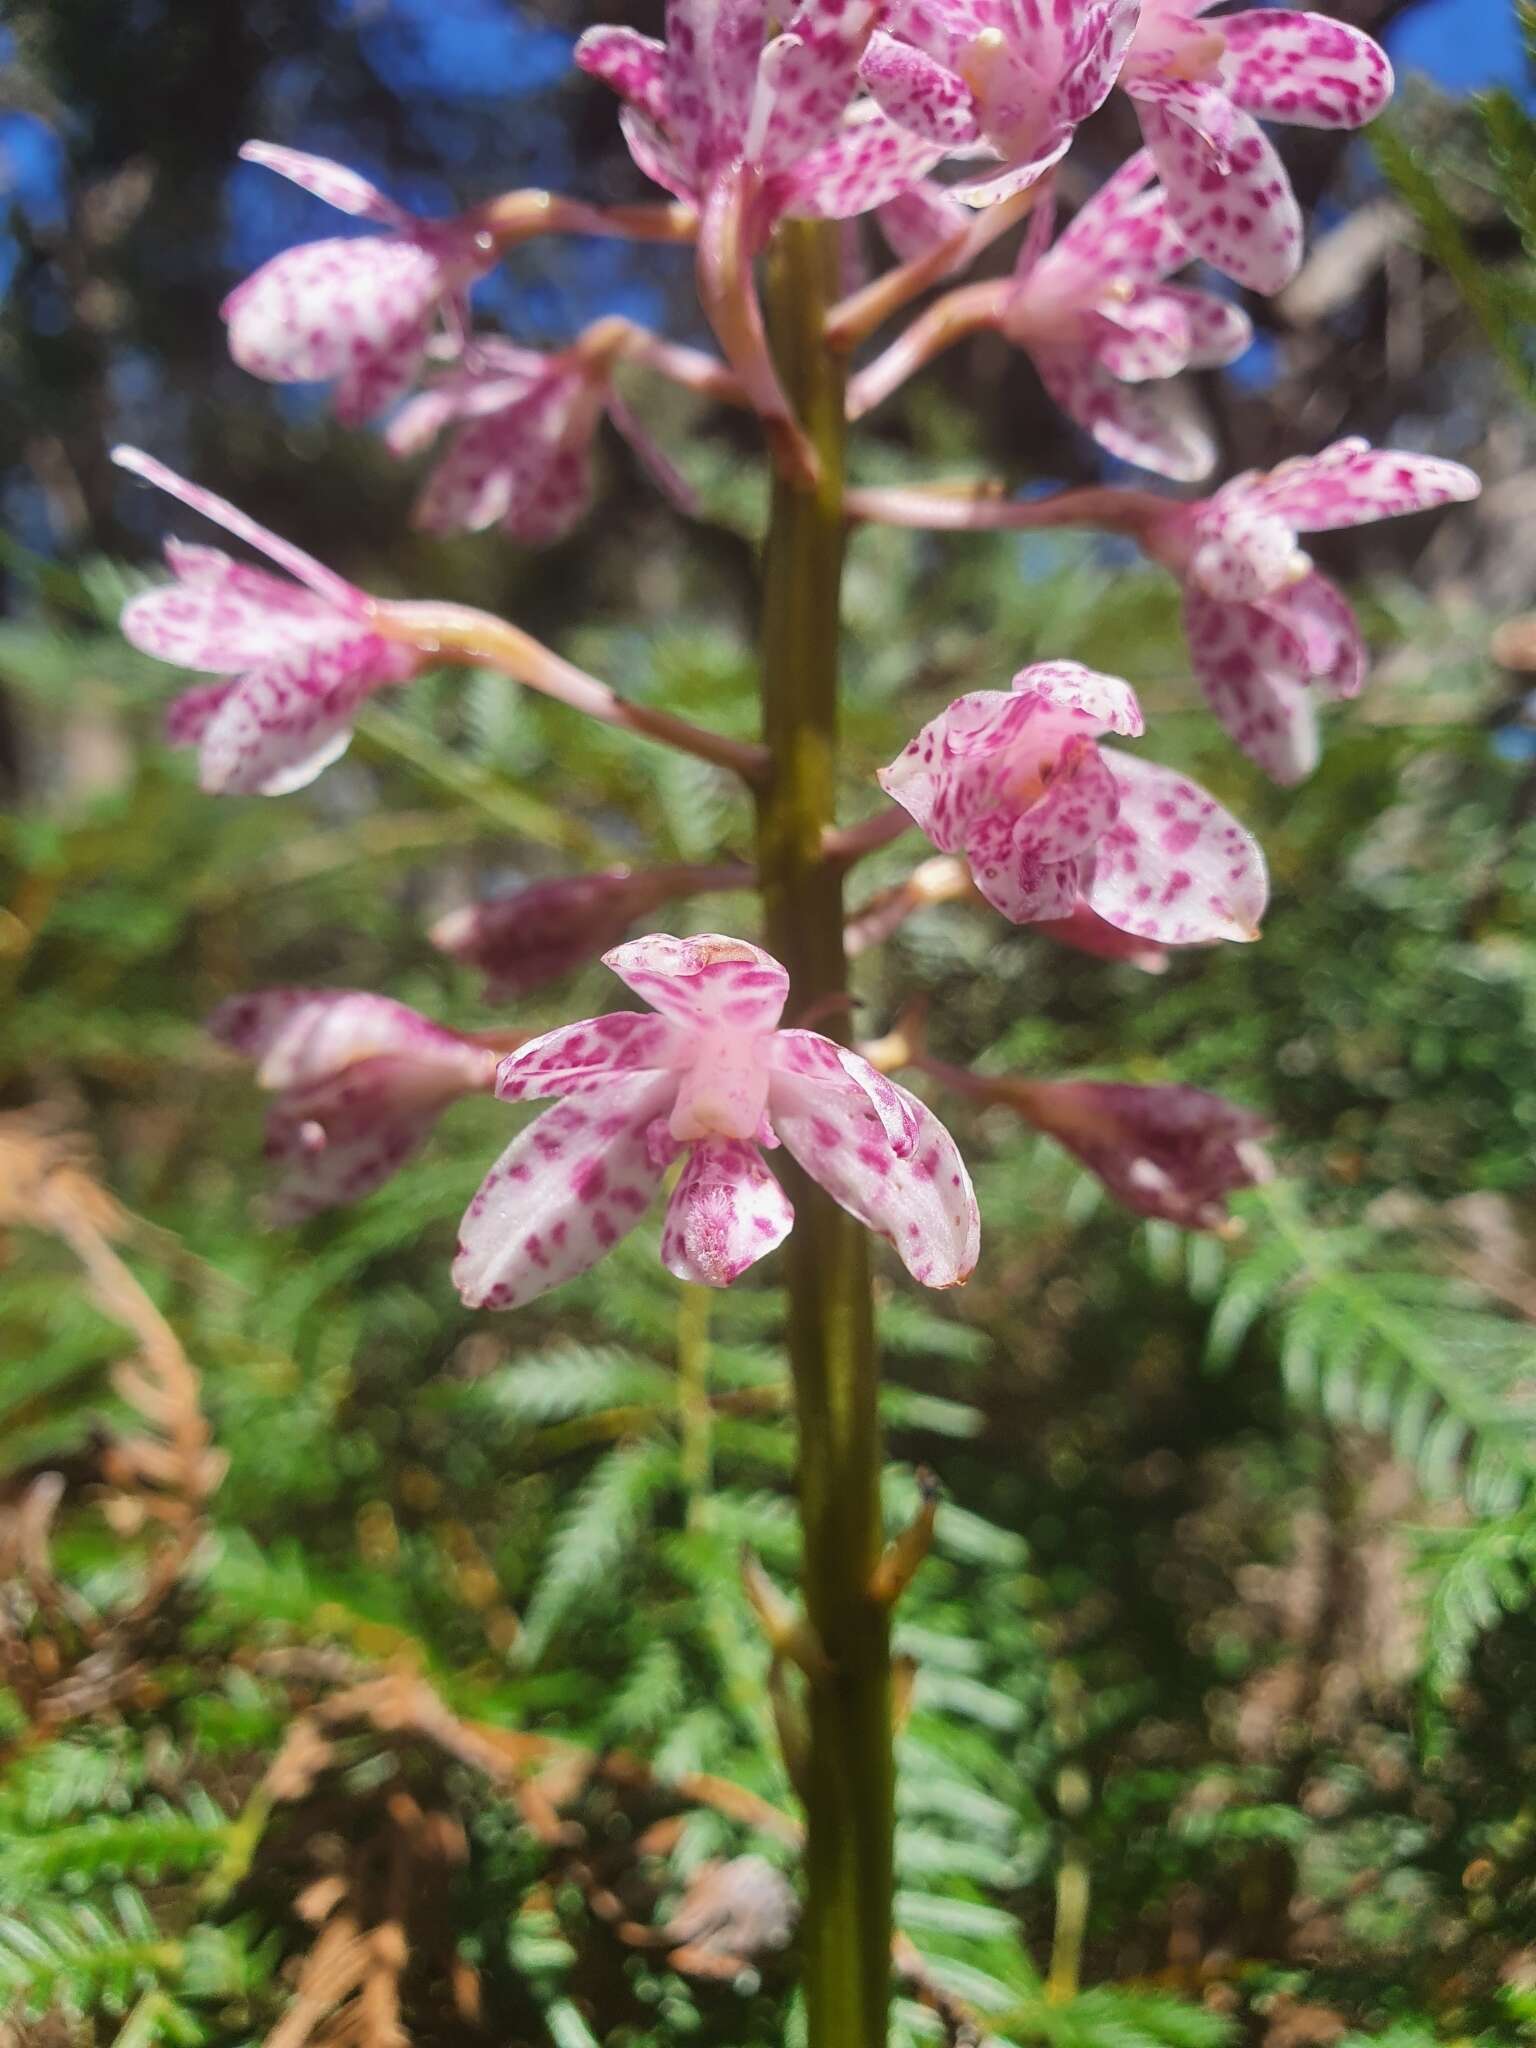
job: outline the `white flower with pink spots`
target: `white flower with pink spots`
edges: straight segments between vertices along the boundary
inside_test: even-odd
[[[289,574],[279,578],[211,548],[167,540],[164,551],[174,580],[129,600],[120,618],[121,630],[133,646],[163,661],[221,679],[184,692],[170,706],[167,724],[172,743],[197,747],[200,785],[210,793],[280,795],[305,787],[347,749],[359,707],[374,690],[412,678],[422,664],[419,652],[376,631],[369,596],[222,500],[135,449],[117,448],[112,458],[258,549]]]
[[[940,850],[964,856],[980,894],[1013,923],[1068,918],[1081,903],[1109,924],[1157,944],[1182,945],[1255,937],[1267,900],[1266,868],[1257,842],[1205,790],[1175,771],[1097,744],[1103,732],[1135,737],[1144,729],[1139,705],[1128,684],[1069,662],[1045,662],[1021,671],[1010,692],[982,691],[960,697],[921,731],[878,779]]]
[[[1151,157],[1144,151],[1127,162],[1081,210],[1054,244],[1040,253],[1049,231],[1050,203],[1039,207],[1015,272],[1018,282],[1000,321],[1003,333],[1029,353],[1048,392],[1110,455],[1182,481],[1207,476],[1215,463],[1215,444],[1183,395],[1166,382],[1186,370],[1222,367],[1237,359],[1252,341],[1252,325],[1241,309],[1205,291],[1166,282],[1190,261],[1190,252],[1171,217],[1167,193],[1154,183]]]
[[[1327,17],[1293,8],[1256,8],[1212,21],[1207,17],[1218,0],[1142,0],[1140,19],[1119,83],[1136,102],[1144,136],[1169,195],[1174,220],[1192,249],[1236,281],[1263,293],[1280,291],[1300,265],[1303,243],[1302,217],[1284,167],[1259,123],[1259,119],[1317,128],[1356,129],[1372,121],[1392,97],[1393,73],[1383,49],[1365,33]]]
[[[379,236],[333,238],[295,246],[271,259],[228,295],[221,309],[233,358],[247,372],[273,382],[331,382],[335,415],[348,425],[366,421],[404,396],[416,381],[438,322],[445,314],[462,328],[466,320],[468,286],[491,268],[497,257],[488,239],[459,222],[428,222],[404,210],[359,174],[328,160],[263,142],[249,142],[239,153],[300,185],[337,209],[387,230]]]
[[[1372,449],[1363,439],[1347,438],[1312,456],[1237,477],[1208,499],[1172,508],[1150,525],[1143,545],[1183,581],[1185,626],[1196,675],[1214,712],[1239,746],[1277,783],[1294,784],[1313,772],[1320,754],[1316,703],[1355,696],[1365,679],[1366,654],[1354,613],[1340,589],[1316,570],[1299,543],[1299,534],[1351,527],[1477,497],[1481,485],[1472,471],[1450,460],[1415,453]]]
[[[791,1204],[761,1153],[780,1144],[840,1205],[892,1244],[915,1279],[937,1288],[966,1280],[979,1254],[979,1218],[969,1176],[951,1137],[922,1103],[851,1052],[816,1032],[778,1028],[790,980],[773,956],[748,943],[714,934],[682,939],[659,933],[605,954],[605,963],[655,1009],[614,1013],[550,1031],[504,1059],[496,1090],[507,1101],[559,1098],[515,1139],[488,1175],[465,1215],[454,1275],[461,1295],[472,1306],[515,1308],[591,1267],[641,1220],[670,1165],[684,1162],[662,1224],[662,1263],[678,1278],[712,1286],[727,1286],[783,1240],[794,1222]]]
[[[277,1097],[267,1120],[265,1154],[280,1172],[267,1206],[271,1222],[286,1224],[358,1199],[378,1187],[419,1147],[449,1103],[469,1094],[488,1092],[494,1081],[498,1052],[436,1025],[401,1003],[367,992],[279,988],[230,999],[208,1021],[214,1036],[255,1062],[258,1083]]]
[[[812,0],[791,13],[784,31],[771,36],[768,0],[668,0],[665,43],[613,24],[588,29],[575,48],[577,65],[611,85],[627,103],[620,121],[634,160],[645,174],[683,200],[705,207],[713,188],[745,166],[759,182],[758,220],[763,227],[782,214],[840,218],[872,209],[914,183],[941,157],[944,147],[901,126],[871,101],[857,98],[858,68],[877,10],[874,0]]]
[[[957,196],[974,205],[990,204],[1034,184],[1067,153],[1077,126],[1101,105],[1116,81],[1139,14],[1138,0],[892,0],[864,57],[861,76],[887,115],[944,152],[1001,161],[1003,168],[954,187]]]

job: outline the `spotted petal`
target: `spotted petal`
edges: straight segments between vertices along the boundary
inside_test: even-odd
[[[746,942],[714,933],[681,939],[662,933],[631,941],[603,955],[603,962],[664,1017],[703,1032],[724,1027],[736,1032],[770,1031],[777,1023],[789,994],[789,976],[770,954]]]
[[[275,382],[337,381],[337,417],[356,424],[405,394],[420,369],[445,281],[440,257],[417,242],[387,237],[319,241],[299,246],[273,258],[227,296],[222,308],[234,360],[251,374]]]
[[[1183,308],[1189,327],[1189,349],[1187,365],[1192,368],[1223,368],[1238,359],[1250,347],[1253,337],[1252,322],[1242,308],[1211,293],[1185,286],[1167,285],[1160,288],[1160,297],[1177,301]]]
[[[761,52],[745,140],[745,157],[767,175],[788,168],[835,134],[856,90],[859,61],[876,12],[875,0],[843,0],[836,8],[828,6],[821,4],[803,7],[794,15],[786,32],[773,38]]]
[[[255,1062],[259,1085],[272,1090],[308,1087],[359,1062],[386,1055],[399,1056],[461,1077],[469,1085],[486,1086],[494,1069],[494,1055],[399,1003],[371,992],[287,987],[271,988],[231,998],[212,1013],[207,1028],[216,1038]]]
[[[1091,739],[1068,740],[1046,793],[1023,810],[1000,808],[973,818],[964,835],[963,850],[978,890],[999,913],[1014,923],[1066,917],[1078,897],[1082,862],[1097,847],[1115,821],[1119,801],[1116,782]]]
[[[754,1143],[716,1138],[696,1141],[669,1202],[662,1230],[661,1256],[664,1267],[683,1282],[724,1288],[784,1240],[794,1221],[793,1207]]]
[[[1289,629],[1305,649],[1306,679],[1331,700],[1347,699],[1358,695],[1366,675],[1366,652],[1358,621],[1348,600],[1332,582],[1315,572],[1278,597],[1263,601],[1260,609]]]
[[[147,654],[180,667],[216,674],[231,674],[289,653],[334,630],[335,610],[329,603],[294,584],[237,561],[218,550],[167,541],[166,551],[175,579],[128,601],[119,623],[128,642]]]
[[[974,144],[981,139],[974,95],[964,79],[926,52],[881,30],[871,37],[860,68],[860,76],[878,105],[899,125],[948,151]]]
[[[515,1101],[601,1092],[640,1073],[658,1075],[675,1067],[688,1043],[688,1035],[662,1017],[650,1012],[615,1012],[545,1032],[504,1058],[497,1072],[496,1093],[505,1100]]]
[[[1179,481],[1198,481],[1210,474],[1216,459],[1216,446],[1189,396],[1175,386],[1130,387],[1079,346],[1065,347],[1035,346],[1029,353],[1052,400],[1114,457]]]
[[[1290,9],[1256,8],[1220,22],[1225,49],[1220,68],[1222,84],[1237,105],[1268,120],[1323,129],[1358,129],[1376,118],[1391,98],[1394,84],[1392,67],[1383,49],[1365,33],[1322,15]]]
[[[1120,928],[1165,945],[1199,944],[1218,939],[1254,939],[1268,901],[1267,873],[1259,844],[1209,793],[1183,775],[1152,762],[1105,748],[1100,752],[1118,787],[1119,814],[1097,845],[1084,894],[1092,910]]]
[[[242,145],[238,153],[243,160],[266,167],[315,195],[337,210],[398,230],[410,231],[416,224],[413,216],[360,174],[341,164],[300,151],[253,139]]]
[[[1288,787],[1303,780],[1315,770],[1321,753],[1314,700],[1306,687],[1307,658],[1304,641],[1273,605],[1223,603],[1191,588],[1185,596],[1185,627],[1194,671],[1211,709],[1238,746],[1273,780]]]
[[[602,23],[586,30],[577,41],[573,55],[577,67],[607,84],[629,104],[653,122],[664,125],[667,117],[667,45],[626,26]]]
[[[462,1299],[472,1307],[514,1309],[591,1267],[638,1223],[653,1197],[670,1154],[648,1142],[648,1130],[663,1107],[670,1080],[646,1075],[616,1082],[601,1095],[559,1102],[534,1120],[503,1153],[472,1200],[462,1222],[452,1277]]]
[[[969,1176],[955,1142],[931,1111],[907,1090],[897,1089],[915,1134],[910,1154],[900,1158],[892,1148],[867,1090],[846,1074],[839,1078],[777,1073],[770,1093],[769,1114],[775,1130],[796,1161],[846,1210],[894,1246],[910,1273],[923,1284],[938,1289],[964,1283],[974,1268],[979,1251],[979,1214]]]
[[[1298,531],[1311,532],[1350,527],[1476,498],[1482,488],[1476,474],[1461,464],[1428,454],[1372,448],[1364,440],[1352,437],[1336,442],[1316,456],[1298,458],[1237,487],[1244,499]]]
[[[272,1107],[266,1122],[264,1158],[279,1171],[265,1205],[267,1220],[278,1226],[292,1225],[323,1211],[357,1201],[383,1184],[420,1146],[438,1121],[445,1101],[400,1099],[412,1078],[409,1061],[385,1055],[362,1062],[342,1077],[285,1097]]]
[[[793,217],[844,219],[874,210],[919,183],[934,167],[943,152],[935,145],[895,124],[873,101],[861,100],[850,107],[834,137],[808,152],[800,162],[774,180],[777,202]]]
[[[1219,152],[1187,119],[1183,108],[1154,102],[1138,95],[1142,132],[1157,165],[1175,223],[1192,250],[1239,283],[1269,295],[1284,289],[1299,269],[1303,247],[1302,217],[1286,172],[1267,137],[1250,115],[1233,108],[1223,126],[1225,141]],[[1231,107],[1222,94],[1213,95],[1225,113]]]
[[[358,635],[354,630],[281,660],[250,670],[230,690],[204,728],[199,745],[199,781],[209,793],[282,795],[307,785],[346,750],[359,704],[380,682],[392,679],[390,663],[400,650],[372,635]]]

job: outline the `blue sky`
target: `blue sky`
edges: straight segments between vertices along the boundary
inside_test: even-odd
[[[1394,60],[1403,71],[1426,71],[1451,90],[1465,91],[1500,83],[1517,83],[1521,77],[1521,54],[1511,0],[1424,0],[1399,20],[1388,39]]]

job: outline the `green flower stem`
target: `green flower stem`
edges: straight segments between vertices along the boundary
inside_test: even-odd
[[[885,2048],[889,2004],[894,1780],[888,1615],[871,1586],[881,1550],[878,1382],[866,1233],[858,1223],[790,1163],[785,1174],[797,1220],[788,1242],[789,1341],[799,1423],[799,1478],[806,1609],[831,1662],[831,1676],[808,1686],[809,1754],[803,1789],[807,1816],[804,1964],[810,2048]],[[820,1027],[835,1031],[847,979],[840,866],[823,845],[834,814],[843,515],[844,381],[841,362],[824,344],[824,319],[836,288],[836,228],[790,220],[780,227],[770,256],[766,310],[780,376],[817,456],[816,483],[776,482],[764,570],[763,672],[764,732],[771,768],[760,798],[758,851],[769,946],[791,971],[791,1017],[815,1009]]]

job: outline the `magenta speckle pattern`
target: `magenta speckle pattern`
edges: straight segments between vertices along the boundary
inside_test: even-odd
[[[955,196],[974,206],[990,205],[1032,185],[1068,151],[1076,127],[1102,104],[1117,79],[1138,15],[1139,0],[892,0],[863,60],[861,75],[871,94],[892,120],[937,146],[992,156],[1004,169],[953,186]]]
[[[566,537],[587,509],[592,498],[592,445],[610,395],[609,367],[583,359],[579,352],[544,356],[493,339],[475,343],[474,359],[406,404],[391,423],[385,438],[396,453],[410,453],[449,429],[446,447],[415,506],[414,524],[431,532],[478,532],[497,525],[521,545],[547,545]]]
[[[165,550],[174,580],[129,600],[120,618],[122,633],[139,650],[181,667],[234,679],[185,691],[170,707],[166,729],[173,743],[198,747],[200,785],[211,793],[281,795],[305,786],[346,749],[359,705],[377,689],[407,680],[420,664],[416,651],[369,628],[364,595],[209,494],[136,456],[132,466],[153,471],[156,481],[263,549],[306,581],[293,584],[210,548],[169,541]]]
[[[793,1221],[790,1203],[760,1155],[781,1143],[839,1202],[889,1241],[923,1284],[945,1287],[966,1279],[978,1256],[979,1224],[972,1186],[950,1138],[922,1104],[855,1054],[812,1031],[777,1029],[789,988],[784,968],[762,949],[718,933],[685,939],[654,933],[607,954],[607,965],[656,1006],[651,1012],[617,1012],[547,1032],[501,1061],[495,1087],[503,1099],[561,1098],[514,1141],[480,1189],[463,1221],[455,1282],[470,1305],[514,1308],[595,1263],[643,1214],[664,1172],[681,1155],[685,1161],[662,1227],[662,1258],[669,1271],[700,1284],[726,1286],[783,1240]]]
[[[215,1011],[207,1026],[214,1036],[255,1063],[258,1083],[275,1095],[266,1126],[265,1155],[278,1174],[266,1208],[271,1222],[286,1224],[361,1198],[382,1183],[419,1147],[449,1103],[492,1086],[497,1056],[396,1002],[368,992],[278,988],[232,999]]]
[[[1259,292],[1278,293],[1296,273],[1302,254],[1302,222],[1287,174],[1255,118],[1325,128],[1357,129],[1376,117],[1392,93],[1392,72],[1384,51],[1366,34],[1325,17],[1291,9],[1258,9],[1210,21],[1198,0],[1145,0],[1120,81],[1138,104],[1144,138],[1154,155],[1178,226],[1193,250],[1237,281]]]
[[[813,0],[792,13],[782,34],[766,37],[771,15],[765,0],[669,0],[665,44],[607,24],[587,30],[576,45],[576,64],[609,84],[625,102],[620,124],[636,163],[647,176],[680,198],[703,208],[717,182],[745,165],[760,186],[756,228],[763,233],[779,214],[839,218],[870,210],[912,186],[931,170],[949,144],[900,126],[872,101],[860,97],[858,68],[879,12],[874,0]]]
[[[680,1280],[713,1287],[726,1287],[785,1239],[793,1225],[793,1209],[781,1186],[754,1145],[739,1140],[705,1139],[695,1143],[668,1205],[662,1229],[661,1260],[667,1270]]]
[[[1185,623],[1193,668],[1212,709],[1239,746],[1275,781],[1292,786],[1317,766],[1320,749],[1316,704],[1357,695],[1365,678],[1366,656],[1357,622],[1343,593],[1315,571],[1299,543],[1299,534],[1373,522],[1475,498],[1481,488],[1474,472],[1444,458],[1372,447],[1350,437],[1315,455],[1235,478],[1208,500],[1173,509],[1150,540],[1151,551],[1179,575],[1185,586]]]
[[[171,742],[199,749],[199,782],[214,794],[277,798],[304,786],[346,750],[359,703],[380,688],[415,676],[421,655],[369,628],[366,596],[218,499],[130,451],[118,451],[175,493],[306,579],[295,585],[211,548],[165,543],[173,581],[128,600],[121,617],[124,638],[162,662],[234,679],[187,690],[173,702],[167,722]]]
[[[1171,771],[1096,744],[1103,731],[1139,735],[1141,715],[1128,685],[1068,663],[1053,663],[1021,671],[1012,693],[980,692],[959,699],[921,731],[879,780],[942,851],[964,856],[980,894],[1013,923],[1068,919],[1080,903],[1121,930],[1160,946],[1254,937],[1268,893],[1262,856],[1251,836],[1206,792]]]
[[[1111,454],[1177,480],[1197,481],[1214,467],[1215,446],[1186,396],[1177,390],[1147,389],[1188,369],[1222,366],[1241,355],[1251,340],[1251,324],[1241,310],[1205,292],[1165,281],[1190,261],[1192,253],[1173,222],[1166,192],[1149,182],[1155,170],[1149,153],[1143,150],[1131,159],[1091,198],[1048,252],[1027,239],[1016,274],[1018,281],[1002,315],[1003,332],[1029,353],[1050,396]]]
[[[389,230],[376,237],[330,239],[295,247],[274,257],[228,295],[222,308],[233,360],[253,375],[274,382],[331,382],[336,416],[347,424],[363,423],[403,397],[417,378],[443,305],[460,302],[469,284],[491,266],[495,253],[460,228],[416,219],[346,167],[269,145],[247,144],[241,154],[287,177],[339,209]]]

